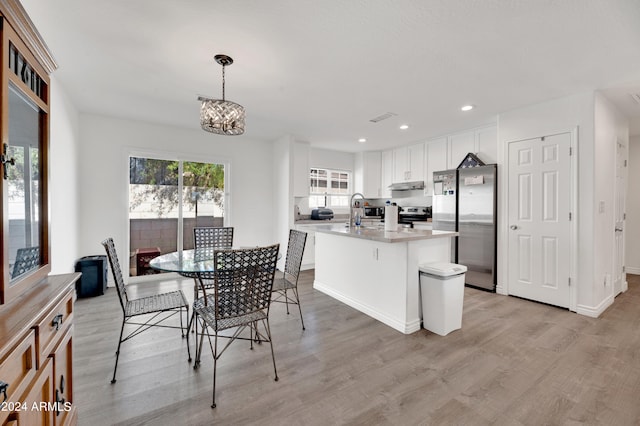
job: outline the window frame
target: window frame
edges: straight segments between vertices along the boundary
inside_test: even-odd
[[[320,167],[309,167],[309,208],[324,207],[335,209],[341,209],[348,208],[349,197],[351,196],[353,184],[353,175],[352,171],[348,170]],[[313,180],[316,179],[319,171],[326,171],[326,186],[323,191],[318,190],[314,191]],[[339,188],[336,190],[333,189],[333,183],[337,182],[339,187],[340,182],[345,182],[339,178],[342,174],[346,174],[346,187],[343,191]],[[313,199],[324,198],[324,205],[316,204]],[[334,197],[344,199],[343,203],[333,203],[330,201],[336,201]],[[338,179],[334,180],[333,174],[338,174]],[[319,189],[319,186],[314,187]]]

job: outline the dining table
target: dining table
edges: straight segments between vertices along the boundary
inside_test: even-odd
[[[215,272],[214,254],[216,250],[220,250],[220,248],[215,249],[211,247],[202,248],[178,251],[167,253],[154,258],[149,262],[149,266],[156,270],[164,272],[176,272],[184,276],[194,278],[199,278],[201,274]],[[232,249],[230,247],[225,249]]]

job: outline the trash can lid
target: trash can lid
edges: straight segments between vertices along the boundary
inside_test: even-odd
[[[468,270],[466,266],[452,263],[444,262],[437,262],[433,263],[423,263],[419,265],[420,272],[425,273],[432,275],[447,277],[448,276],[459,275],[464,273]]]

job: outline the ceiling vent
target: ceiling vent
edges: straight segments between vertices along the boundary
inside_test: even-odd
[[[397,114],[391,112],[387,112],[387,113],[381,115],[373,118],[369,120],[370,122],[377,123],[384,120],[397,115]]]
[[[634,93],[636,94],[630,94],[631,98],[638,104],[640,105],[640,94]]]

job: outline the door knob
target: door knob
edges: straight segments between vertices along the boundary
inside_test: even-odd
[[[516,225],[511,225],[510,228],[512,230],[517,230],[518,228],[518,226]]]
[[[615,232],[621,232],[624,230],[621,228],[616,227],[615,230]]]

